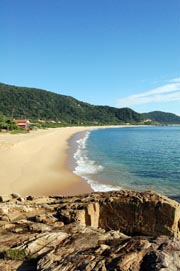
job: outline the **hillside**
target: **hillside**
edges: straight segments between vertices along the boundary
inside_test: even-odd
[[[144,115],[145,117],[151,119],[153,121],[163,124],[180,124],[180,117],[174,114],[170,113],[168,113],[160,111],[152,111],[154,112],[144,113]]]
[[[8,117],[19,118],[27,118],[36,120],[40,119],[47,120],[51,120],[58,121],[63,123],[75,125],[88,124],[110,124],[133,123],[139,123],[144,120],[144,116],[128,108],[119,109],[117,108],[106,106],[96,106],[86,103],[79,101],[73,97],[62,95],[47,91],[39,89],[22,87],[13,86],[0,83],[0,113]]]

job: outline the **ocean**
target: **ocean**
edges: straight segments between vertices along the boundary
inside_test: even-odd
[[[76,146],[74,150],[74,157],[75,161],[74,166],[74,173],[80,176],[89,183],[94,191],[106,191],[124,189],[128,189],[142,191],[152,190],[168,196],[180,201],[180,127],[176,126],[170,127],[156,127],[149,126],[145,127],[134,127],[110,128],[93,130],[85,133],[76,135]]]

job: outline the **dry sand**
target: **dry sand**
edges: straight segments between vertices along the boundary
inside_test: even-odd
[[[86,193],[92,191],[89,185],[82,179],[70,171],[67,166],[67,159],[68,139],[74,134],[81,131],[89,130],[89,128],[83,127],[69,127],[65,128],[60,128],[44,130],[34,131],[28,134],[18,134],[14,135],[8,134],[0,134],[0,194],[18,193],[22,195],[70,195]]]

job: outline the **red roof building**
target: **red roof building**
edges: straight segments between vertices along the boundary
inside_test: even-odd
[[[19,128],[26,129],[28,129],[30,125],[30,121],[28,120],[15,120],[15,122]]]

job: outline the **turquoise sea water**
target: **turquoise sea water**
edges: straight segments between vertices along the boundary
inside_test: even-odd
[[[77,164],[76,166],[75,173],[83,177],[89,183],[95,191],[105,191],[124,188],[142,191],[149,190],[153,190],[175,198],[180,201],[180,127],[134,127],[112,128],[95,130],[88,132],[84,138],[77,140],[78,148],[74,156]]]

